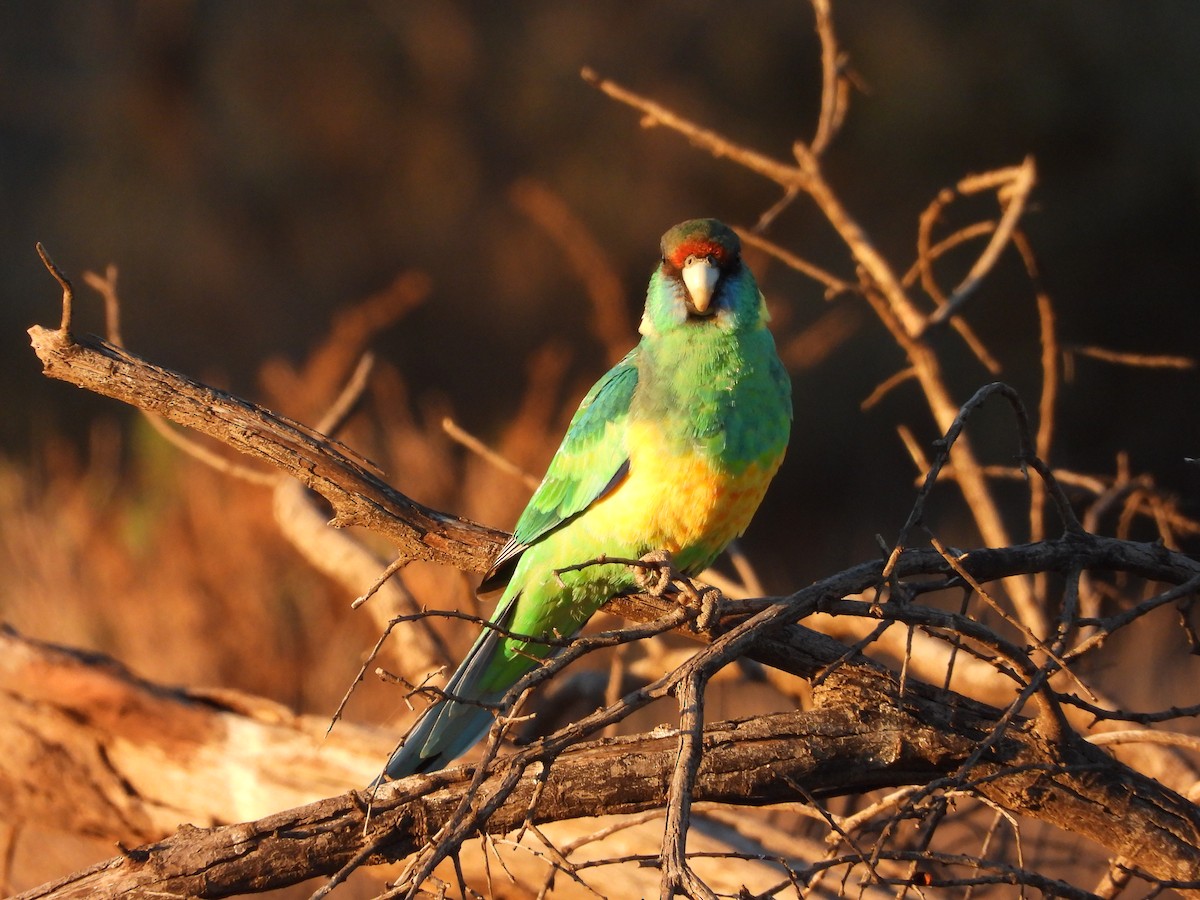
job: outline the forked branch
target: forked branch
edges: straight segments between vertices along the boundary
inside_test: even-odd
[[[69,302],[64,289],[64,325],[55,331],[37,325],[29,329],[32,345],[43,365],[44,374],[119,400],[205,434],[285,472],[325,498],[334,510],[332,525],[362,525],[388,537],[411,559],[440,559],[467,571],[483,571],[506,538],[505,533],[426,507],[395,490],[360,462],[342,445],[286,417],[152,363],[96,337],[70,333]],[[52,268],[55,275],[69,285],[59,271]]]

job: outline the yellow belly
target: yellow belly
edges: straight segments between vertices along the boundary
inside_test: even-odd
[[[730,472],[699,453],[669,450],[658,428],[642,423],[632,423],[628,436],[630,459],[629,474],[619,486],[589,509],[585,521],[594,538],[603,542],[604,536],[637,533],[649,550],[664,549],[678,555],[702,550],[701,556],[712,556],[746,529],[782,459],[782,455],[765,465],[751,464],[739,472]]]

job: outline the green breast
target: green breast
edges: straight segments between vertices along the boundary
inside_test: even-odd
[[[661,425],[665,439],[677,453],[699,452],[736,473],[753,464],[763,465],[779,456],[786,447],[791,425],[791,382],[779,361],[770,332],[764,327],[733,333],[723,332],[708,321],[702,320],[657,337],[651,344],[644,343],[638,366],[638,382],[631,406],[632,418]]]

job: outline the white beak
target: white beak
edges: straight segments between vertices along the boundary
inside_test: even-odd
[[[695,256],[688,258],[682,270],[682,279],[688,291],[693,305],[697,312],[702,314],[706,313],[710,304],[715,287],[720,276],[720,271],[711,263],[707,257]]]

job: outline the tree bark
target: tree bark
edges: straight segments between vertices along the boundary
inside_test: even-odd
[[[10,808],[73,824],[90,833],[152,835],[183,815],[219,822],[247,807],[243,788],[264,781],[271,792],[254,798],[263,804],[348,783],[365,784],[390,745],[377,737],[354,749],[362,733],[344,734],[333,754],[294,722],[264,723],[261,707],[250,714],[141,681],[105,659],[36,644],[6,631],[3,636],[3,693],[10,714],[26,708],[30,715],[5,715],[3,751],[21,751],[12,734],[23,735],[29,767],[5,767],[23,776],[4,790]],[[705,752],[693,799],[759,805],[951,779],[998,724],[999,712],[944,692],[907,690],[900,698],[894,679],[867,663],[846,665],[822,684],[814,709],[710,725],[704,732]],[[241,824],[180,828],[174,834],[22,895],[26,898],[115,897],[134,891],[166,896],[221,897],[276,888],[336,872],[355,858],[373,864],[402,858],[422,847],[453,817],[470,783],[470,769],[460,768],[384,786],[369,806],[366,794],[353,791]],[[1044,739],[1029,720],[1019,720],[963,775],[963,784],[1002,806],[1085,836],[1138,863],[1139,869],[1160,880],[1200,881],[1200,812],[1182,797],[1122,765],[1072,733],[1058,746]],[[555,760],[539,796],[537,775],[529,772],[485,826],[490,833],[507,833],[525,821],[542,822],[661,807],[677,749],[675,734],[614,739],[573,747]],[[490,795],[504,775],[505,761],[479,789],[475,804]],[[538,756],[538,744],[517,752],[527,763]]]
[[[119,840],[131,844],[155,840],[175,830],[181,821],[207,825],[251,819],[370,783],[395,742],[376,731],[343,723],[325,738],[326,720],[295,715],[277,703],[232,691],[201,693],[163,687],[140,679],[111,658],[39,642],[0,626],[0,796],[6,821],[15,824],[32,820],[62,830]]]
[[[484,571],[508,535],[503,532],[426,507],[400,493],[346,454],[337,442],[245,400],[194,381],[181,374],[149,362],[96,337],[33,326],[28,333],[46,375],[119,400],[215,438],[294,477],[329,501],[335,512],[331,525],[362,525],[395,541],[401,553],[412,559],[435,559],[468,571]]]

